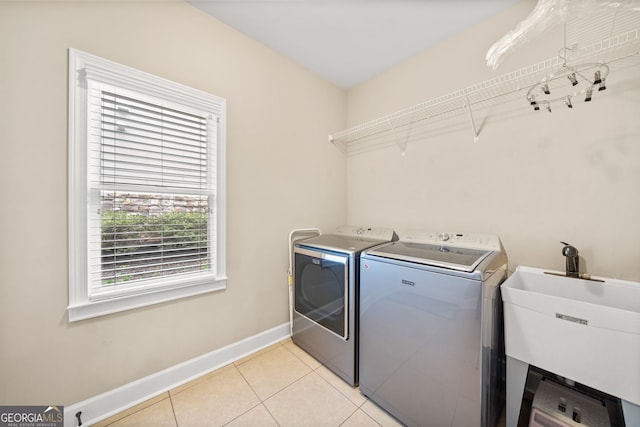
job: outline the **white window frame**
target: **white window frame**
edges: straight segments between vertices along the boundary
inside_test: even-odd
[[[68,318],[72,322],[191,296],[226,289],[226,283],[226,100],[222,98],[125,66],[73,49],[69,49],[69,122],[68,126],[69,154],[68,196],[69,272],[69,295]],[[91,198],[88,180],[89,164],[87,149],[88,142],[88,92],[89,82],[102,83],[172,103],[206,111],[219,118],[216,136],[216,164],[215,195],[210,202],[215,212],[213,242],[216,260],[215,276],[186,282],[182,280],[169,280],[161,286],[149,286],[143,282],[140,286],[125,286],[110,292],[92,293],[89,284],[89,273],[88,261],[89,255],[88,208]]]

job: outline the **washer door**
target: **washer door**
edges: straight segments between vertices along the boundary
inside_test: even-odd
[[[310,320],[346,340],[348,336],[348,256],[343,256],[321,252],[313,251],[301,248],[295,248],[295,274],[294,279],[295,311]]]

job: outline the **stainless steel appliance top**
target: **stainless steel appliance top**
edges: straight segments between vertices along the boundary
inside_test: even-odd
[[[494,252],[502,251],[502,247],[498,237],[493,235],[455,233],[438,233],[415,232],[401,236],[399,240],[368,250],[367,254],[375,256],[400,260],[421,264],[467,272],[473,272],[481,262]]]
[[[393,229],[377,227],[365,227],[341,226],[332,234],[325,234],[296,242],[295,247],[309,247],[352,254],[356,254],[377,245],[396,240],[397,236]]]

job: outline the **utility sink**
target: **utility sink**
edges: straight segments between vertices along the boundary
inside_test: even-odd
[[[567,277],[560,272],[520,266],[501,286],[504,305],[506,355],[511,357],[589,386],[640,406],[640,283],[607,278],[593,277],[589,279]]]

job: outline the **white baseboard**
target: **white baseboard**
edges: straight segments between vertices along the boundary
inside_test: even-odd
[[[93,397],[66,407],[64,411],[64,427],[77,427],[78,423],[75,413],[81,411],[82,426],[89,426],[176,387],[242,358],[261,349],[285,339],[290,336],[289,324],[286,323],[187,361]]]

